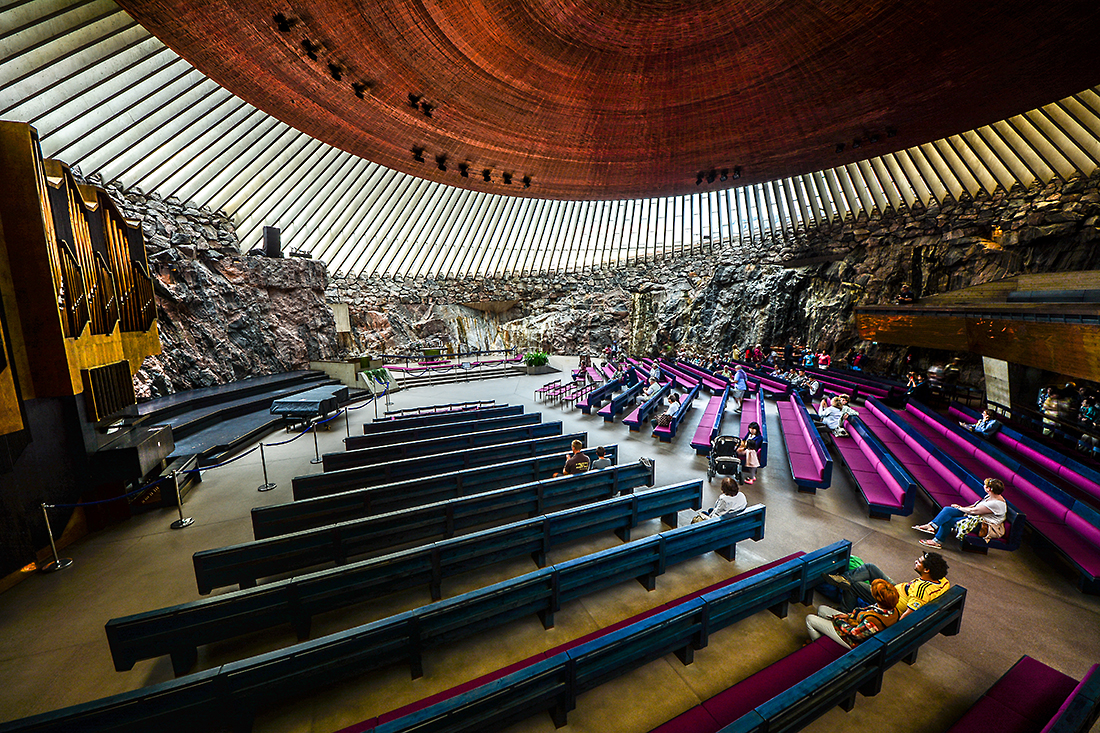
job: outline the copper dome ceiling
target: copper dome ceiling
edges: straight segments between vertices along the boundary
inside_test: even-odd
[[[1096,0],[901,3],[876,0],[374,0],[370,2],[235,0],[124,0],[122,4],[142,25],[231,92],[321,141],[414,176],[491,192],[568,199],[662,196],[769,180],[865,159],[999,120],[1094,85],[1100,75],[1100,46],[1095,39],[1100,7]]]

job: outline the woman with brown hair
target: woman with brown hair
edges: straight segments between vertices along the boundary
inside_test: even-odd
[[[985,497],[965,508],[956,504],[943,508],[931,522],[921,525],[914,525],[913,529],[934,535],[933,539],[921,539],[920,544],[932,548],[941,548],[943,542],[960,521],[967,517],[977,517],[978,522],[968,522],[967,532],[976,527],[981,537],[989,539],[1003,536],[1007,505],[1003,498],[1004,484],[1000,479],[990,478],[984,481]]]
[[[871,584],[871,592],[876,601],[875,605],[858,609],[850,613],[845,613],[824,605],[819,607],[817,614],[811,614],[805,619],[811,642],[825,634],[846,648],[852,648],[876,633],[890,626],[901,617],[897,607],[900,597],[895,586],[883,579],[874,579]]]

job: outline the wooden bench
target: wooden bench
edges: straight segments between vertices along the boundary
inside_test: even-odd
[[[490,407],[465,410],[444,411],[428,414],[415,414],[391,418],[380,418],[363,425],[363,433],[368,434],[421,427],[446,423],[488,419],[499,417],[522,415],[525,408],[521,405],[495,405]]]
[[[469,432],[491,430],[502,428],[537,424],[542,422],[542,413],[527,413],[483,420],[455,422],[375,433],[350,436],[344,439],[345,450],[355,450],[389,445],[433,438],[440,438],[464,434]]]
[[[946,733],[1031,733],[1038,730],[1044,733],[1088,733],[1100,713],[1100,665],[1092,665],[1080,682],[1026,655],[1016,662]]]
[[[854,706],[857,692],[871,697],[880,691],[885,671],[901,660],[914,664],[921,644],[939,634],[955,635],[960,631],[967,590],[955,585],[933,603],[929,603],[847,652],[831,639],[821,638],[703,703],[702,707],[712,720],[710,724],[696,716],[690,729],[676,724],[676,719],[656,730],[671,733],[690,730],[695,733],[769,733],[799,730],[837,705],[849,712]]]
[[[672,364],[675,368],[690,378],[694,378],[700,382],[702,386],[710,390],[713,395],[721,394],[729,385],[729,381],[724,378],[716,376],[704,370],[682,361],[677,360]]]
[[[792,394],[786,399],[777,401],[777,408],[793,478],[800,491],[815,494],[817,489],[830,487],[833,460],[798,394]]]
[[[652,412],[658,408],[665,396],[672,390],[672,382],[671,380],[662,386],[656,394],[640,404],[629,414],[621,421],[628,426],[631,432],[638,432],[649,417]]]
[[[943,437],[956,449],[970,456],[987,471],[1001,477],[1011,489],[1005,497],[1009,504],[1025,515],[1030,528],[1076,567],[1079,574],[1079,587],[1086,592],[1100,594],[1100,512],[1086,503],[1076,499],[986,440],[962,428],[918,403],[910,402],[905,409],[906,413]]]
[[[872,428],[872,421],[879,427],[874,433],[915,479],[919,487],[937,507],[947,506],[952,504],[969,505],[979,500],[984,494],[983,481],[933,444],[898,417],[895,411],[876,398],[869,398],[861,417],[865,425]],[[989,547],[1006,550],[1018,549],[1022,540],[1025,517],[1009,502],[1006,518],[1006,532],[1004,537],[992,540],[987,545],[984,540],[968,537],[962,547],[984,552]]]
[[[584,692],[673,652],[683,664],[691,664],[695,651],[705,647],[711,634],[766,609],[783,618],[789,601],[801,598],[799,588],[817,576],[813,567],[838,567],[837,554],[847,556],[849,545],[844,543],[815,558],[795,557],[776,565],[750,572],[604,628],[499,671],[358,724],[355,729],[379,733],[431,729],[444,719],[469,731],[491,723],[482,706],[492,700],[492,730],[505,722],[513,722],[541,711],[549,712],[556,726],[565,725],[567,713],[575,707],[576,698]],[[541,679],[550,693],[531,703],[529,684]],[[560,678],[548,673],[547,664],[562,666],[567,674]]]
[[[254,538],[261,539],[415,506],[549,478],[563,468],[564,460],[559,454],[546,457],[536,457],[445,473],[292,502],[253,508],[251,512]],[[607,458],[615,465],[618,456],[616,444],[604,445]]]
[[[320,496],[408,479],[431,476],[438,473],[482,466],[528,457],[561,455],[563,463],[574,439],[587,443],[587,433],[572,433],[567,435],[511,442],[494,446],[490,449],[452,452],[434,455],[431,459],[417,458],[406,459],[367,466],[296,477],[292,479],[292,494],[295,500]]]
[[[678,511],[700,508],[702,481],[694,481],[603,500],[581,507],[572,508],[349,565],[340,569],[300,576],[248,591],[227,594],[109,621],[106,628],[117,669],[129,669],[136,660],[171,655],[177,674],[185,673],[195,661],[195,647],[288,623],[292,625],[302,639],[308,636],[311,616],[428,583],[434,601],[442,597],[442,580],[514,557],[530,555],[539,567],[544,566],[547,552],[558,545],[612,530],[626,542],[637,523],[658,517],[674,526]],[[567,599],[569,587],[558,590]]]
[[[690,390],[681,397],[681,401],[677,409],[672,415],[672,420],[670,424],[666,426],[656,425],[652,432],[653,436],[658,438],[662,442],[670,442],[675,436],[679,425],[693,406],[694,400],[700,389],[700,384],[696,383]]]
[[[456,435],[428,437],[402,443],[322,454],[322,469],[326,473],[344,469],[415,458],[422,458],[444,453],[482,448],[519,441],[562,435],[562,422],[556,421],[482,430],[476,424],[471,431]]]
[[[871,432],[859,417],[850,417],[846,424],[849,437],[836,439],[835,443],[848,473],[868,508],[871,517],[889,520],[892,515],[910,516],[913,511],[917,485],[912,475],[886,448],[884,444]]]
[[[697,455],[708,455],[715,437],[720,434],[721,424],[725,414],[725,408],[729,398],[730,388],[728,385],[721,394],[711,397],[691,442],[691,446],[695,449]]]
[[[577,403],[583,414],[590,414],[593,408],[599,408],[603,401],[609,398],[617,391],[623,387],[624,382],[624,378],[610,380],[600,385],[591,391],[581,399]]]
[[[258,579],[330,563],[341,565],[358,556],[392,550],[403,545],[446,539],[476,528],[600,500],[653,482],[653,472],[650,466],[637,462],[600,471],[561,477],[503,488],[274,537],[194,553],[193,562],[199,593],[204,595],[217,588],[234,585],[244,588],[254,587]]]
[[[403,417],[455,411],[471,411],[499,407],[494,400],[482,400],[457,403],[440,404],[384,411],[385,419],[391,419]]]
[[[645,388],[647,383],[641,380],[637,380],[635,384],[615,396],[604,406],[598,410],[597,414],[603,418],[604,422],[613,422],[616,416],[622,413],[625,409],[627,405],[632,403]]]

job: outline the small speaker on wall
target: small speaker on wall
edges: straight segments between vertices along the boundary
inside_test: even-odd
[[[265,256],[276,258],[281,258],[281,230],[277,227],[264,226],[263,231],[263,249]]]

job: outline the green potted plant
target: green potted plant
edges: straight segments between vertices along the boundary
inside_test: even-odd
[[[527,368],[528,375],[546,374],[555,370],[549,365],[549,357],[547,353],[538,351],[527,352],[524,356],[524,363]]]

